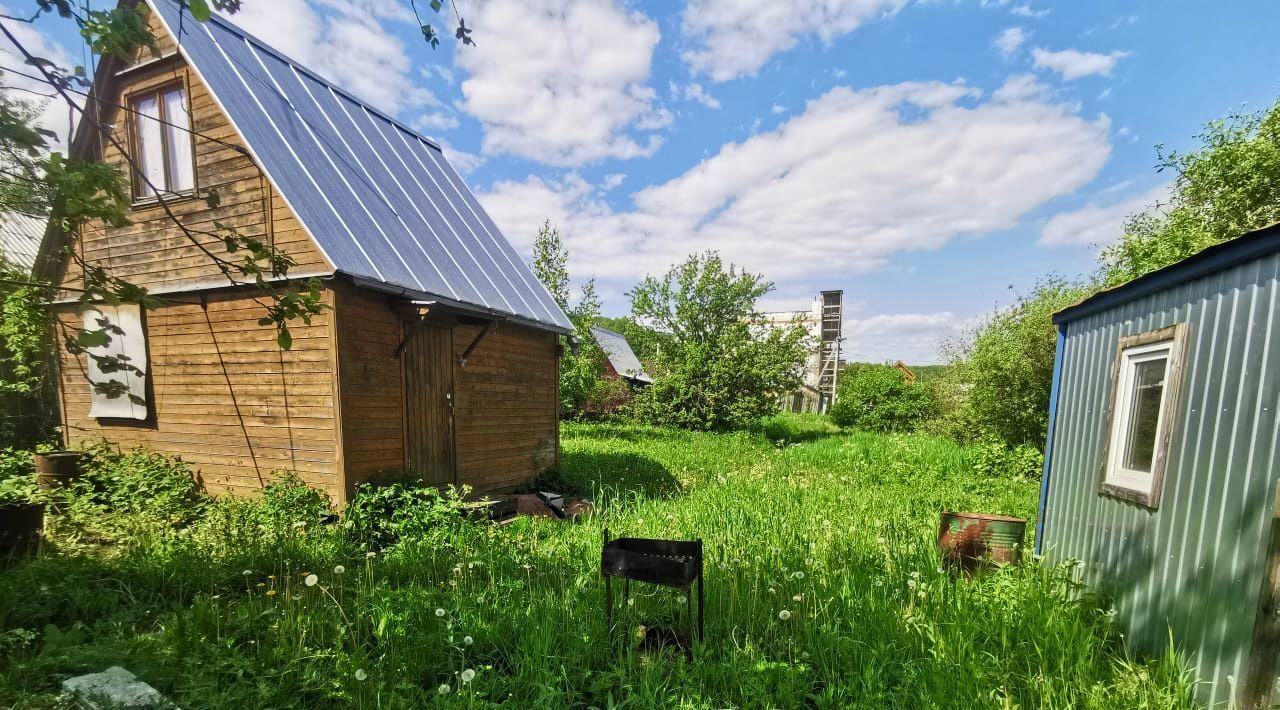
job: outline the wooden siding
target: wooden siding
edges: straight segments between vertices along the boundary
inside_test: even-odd
[[[394,355],[401,336],[400,324],[387,296],[339,283],[337,316],[338,330],[337,337],[344,464],[348,491],[377,473],[403,470],[405,465],[401,362]]]
[[[206,303],[172,303],[145,314],[151,384],[151,421],[116,425],[88,418],[91,396],[84,357],[60,351],[61,399],[67,444],[105,440],[125,448],[140,446],[181,458],[193,465],[211,492],[251,493],[272,479],[273,472],[290,469],[335,501],[342,500],[331,341],[332,310],[314,318],[311,326],[293,325],[293,349],[284,352],[277,347],[275,329],[256,324],[264,311],[247,290],[207,294]],[[65,306],[58,315],[65,333],[79,328],[78,313]],[[332,291],[325,291],[326,302],[333,303]]]
[[[127,105],[131,93],[179,80],[186,82],[194,132],[197,196],[166,197],[170,209],[190,230],[217,232],[214,221],[237,228],[241,234],[266,239],[298,261],[291,273],[333,272],[330,265],[281,197],[248,155],[238,150],[246,145],[199,78],[180,57],[175,56],[141,65],[114,79],[114,85],[104,93],[102,122],[113,125],[113,136],[127,148],[132,114],[105,104]],[[105,267],[111,274],[152,289],[177,289],[193,283],[227,281],[212,259],[184,233],[158,204],[138,201],[131,214],[132,224],[115,228],[102,223],[87,225],[71,245],[85,262]],[[132,177],[128,159],[105,138],[100,147],[102,160]],[[228,254],[218,234],[196,235],[200,244],[216,255],[235,260],[240,256]],[[64,260],[60,282],[71,287],[80,286],[82,270],[73,260]],[[153,14],[150,23],[165,56],[177,52],[173,42]],[[220,205],[210,208],[204,198],[212,188],[219,193]]]
[[[558,445],[558,383],[556,337],[550,333],[504,322],[483,340],[464,367],[457,367],[455,375],[455,410],[457,481],[480,490],[509,490],[556,465]],[[481,330],[481,326],[457,326],[454,335],[455,352],[460,356]]]

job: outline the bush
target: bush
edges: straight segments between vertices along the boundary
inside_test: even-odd
[[[109,444],[104,443],[88,448],[81,463],[81,477],[71,486],[80,502],[104,509],[107,513],[134,515],[162,520],[181,525],[189,524],[197,518],[209,499],[188,465],[179,458],[171,458],[159,453],[137,448],[123,454]]]
[[[831,418],[836,425],[880,432],[897,432],[913,430],[927,418],[934,409],[928,391],[923,385],[907,382],[898,370],[888,365],[866,365],[851,369],[840,383],[838,399],[831,409]]]
[[[458,531],[463,522],[462,513],[466,490],[452,488],[442,491],[419,479],[407,482],[401,481],[361,484],[344,511],[344,523],[357,542],[375,549],[385,548],[410,540],[430,545],[446,543],[451,535]]]
[[[32,452],[27,450],[13,449],[2,449],[0,453],[0,506],[15,505],[38,501],[42,497],[38,487]]]
[[[1034,446],[1024,444],[1012,448],[996,438],[984,438],[970,448],[974,470],[979,474],[994,478],[1027,478],[1038,479],[1042,476],[1044,460],[1043,454]]]
[[[954,430],[973,436],[995,436],[1012,446],[1029,445],[1042,448],[1046,439],[1050,391],[1056,348],[1057,330],[1052,321],[1053,314],[1085,297],[1091,291],[1087,285],[1054,278],[1042,281],[1029,296],[1022,297],[1010,308],[996,312],[964,340],[949,344],[948,349],[964,392],[964,402],[955,413]]]

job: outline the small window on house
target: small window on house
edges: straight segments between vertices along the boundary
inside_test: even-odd
[[[1179,325],[1121,339],[1116,359],[1108,441],[1101,486],[1101,492],[1156,508],[1162,486],[1180,379],[1185,325]]]
[[[191,126],[184,84],[169,84],[162,88],[132,95],[130,102],[133,120],[135,174],[134,179],[134,195],[138,198],[152,198],[160,194],[184,193],[195,189]]]
[[[86,347],[88,364],[87,371],[92,401],[89,417],[100,419],[121,419],[144,420],[148,418],[148,408],[146,380],[148,366],[146,336],[140,308],[137,304],[122,304],[118,306],[95,304],[82,312],[84,340]]]

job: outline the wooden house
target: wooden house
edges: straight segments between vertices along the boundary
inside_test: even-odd
[[[77,331],[84,317],[105,317],[124,331],[107,346],[139,363],[144,376],[96,372],[93,363],[60,347],[60,403],[67,445],[103,439],[124,447],[139,445],[189,461],[212,492],[251,492],[270,482],[277,471],[294,471],[339,504],[374,474],[403,471],[432,482],[468,484],[479,490],[510,489],[558,463],[558,340],[572,325],[494,224],[437,145],[320,77],[222,18],[197,23],[175,0],[146,1],[162,56],[102,61],[73,150],[75,156],[106,161],[131,177],[135,196],[129,226],[92,225],[76,235],[52,235],[41,249],[42,271],[67,289],[55,306],[62,334]],[[293,323],[291,349],[278,347],[274,327],[260,325],[262,292],[228,278],[203,251],[226,254],[215,224],[232,226],[284,250],[296,261],[287,278],[319,278],[328,309],[308,325]],[[99,266],[164,298],[165,306],[141,312],[135,307],[81,309],[73,290],[82,284],[84,263]],[[90,384],[104,378],[123,382],[132,397],[104,397]],[[219,193],[216,207],[204,199],[211,190]]]
[[[1055,315],[1058,337],[1036,545],[1051,561],[1077,560],[1083,580],[1109,597],[1128,645],[1137,652],[1161,654],[1171,642],[1196,671],[1199,702],[1210,707],[1271,708],[1280,679],[1280,373],[1280,228],[1278,224],[1212,247],[1185,260],[1093,296]]]

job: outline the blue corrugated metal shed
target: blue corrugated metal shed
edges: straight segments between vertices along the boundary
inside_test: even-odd
[[[182,52],[248,144],[250,152],[337,271],[436,300],[510,316],[548,329],[568,331],[572,324],[501,233],[436,144],[348,94],[221,17],[197,23],[177,0],[150,0],[169,31],[178,41]]]
[[[1199,699],[1209,706],[1249,705],[1278,682],[1274,649],[1265,646],[1280,622],[1267,609],[1273,575],[1280,574],[1280,549],[1272,549],[1280,529],[1280,235],[1280,224],[1214,246],[1178,263],[1093,296],[1058,313],[1059,340],[1036,546],[1052,561],[1078,560],[1084,581],[1110,594],[1130,648],[1155,654],[1170,641],[1196,667]],[[1166,468],[1161,492],[1147,505],[1113,497],[1101,488],[1113,405],[1114,373],[1124,338],[1176,326],[1188,333],[1180,364],[1180,384],[1170,415]]]

